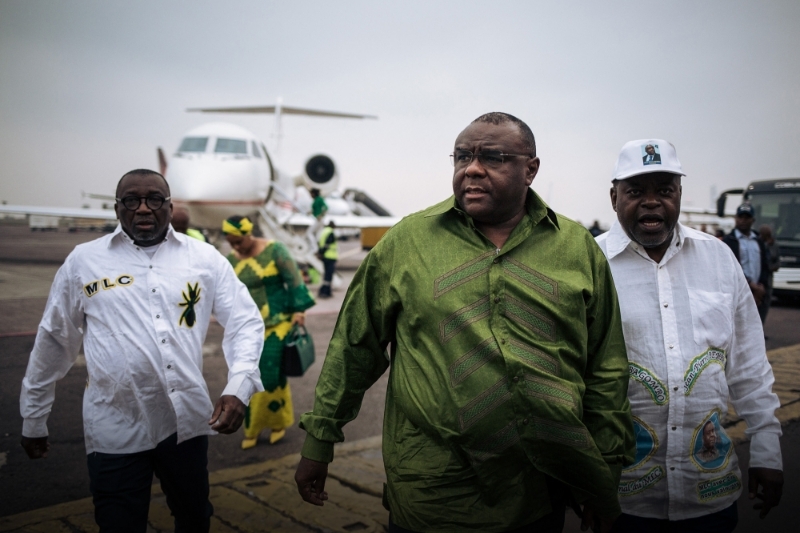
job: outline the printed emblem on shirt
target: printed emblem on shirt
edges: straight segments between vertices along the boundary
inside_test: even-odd
[[[182,292],[183,299],[184,301],[178,304],[179,306],[184,308],[184,309],[179,319],[179,326],[185,323],[187,327],[192,328],[196,322],[196,315],[195,306],[200,300],[200,294],[202,290],[199,286],[199,282],[192,285],[191,283],[187,283],[187,290]]]
[[[691,392],[700,375],[710,364],[714,363],[719,364],[724,370],[726,361],[725,351],[721,349],[712,347],[696,357],[691,361],[686,371],[684,378],[684,394],[688,396]]]
[[[660,380],[649,370],[635,363],[629,362],[629,378],[640,383],[641,383],[650,394],[654,402],[658,405],[664,405],[668,402],[669,398],[668,390]]]
[[[474,303],[464,307],[442,320],[440,324],[440,336],[442,343],[446,343],[462,330],[471,324],[484,318],[491,313],[491,306],[489,297],[485,296]]]
[[[558,291],[558,283],[554,280],[507,256],[502,263],[503,269],[510,275],[519,280],[527,286],[546,296],[549,299],[557,302],[559,298]]]
[[[739,490],[742,486],[740,479],[732,472],[723,476],[700,482],[697,485],[697,494],[699,503],[704,503],[712,500],[721,497],[734,493]]]
[[[461,357],[452,364],[449,369],[451,382],[451,386],[455,386],[461,383],[470,375],[492,359],[502,354],[497,341],[493,338],[489,338],[482,342],[476,347]]]
[[[508,378],[504,377],[494,385],[459,410],[458,415],[460,429],[463,431],[467,429],[511,398],[512,396],[508,382]]]
[[[640,478],[631,481],[621,482],[618,488],[618,492],[619,496],[629,496],[643,491],[653,486],[658,482],[665,477],[665,470],[660,466],[655,466]]]
[[[100,280],[94,280],[83,286],[84,293],[89,297],[91,297],[98,293],[99,289],[108,290],[117,287],[125,287],[131,285],[134,280],[133,276],[125,274],[122,274],[113,281],[109,278],[104,278]]]
[[[494,251],[489,251],[470,261],[452,270],[437,278],[434,282],[434,299],[437,299],[446,293],[478,277],[489,270],[492,264],[495,253]]]
[[[637,417],[633,416],[633,425],[636,444],[636,452],[634,462],[622,470],[626,472],[634,470],[649,460],[658,448],[658,440],[656,432],[643,421]]]
[[[689,452],[691,460],[699,470],[706,472],[718,471],[727,465],[733,448],[731,441],[722,428],[720,422],[720,411],[716,408],[694,431]]]
[[[530,328],[541,335],[548,340],[552,341],[556,341],[557,337],[557,331],[555,321],[548,317],[543,313],[534,309],[525,303],[510,296],[506,296],[504,314],[511,319],[521,324]]]

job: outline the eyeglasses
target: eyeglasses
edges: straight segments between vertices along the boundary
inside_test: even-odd
[[[486,150],[476,153],[466,150],[456,150],[450,155],[451,161],[454,167],[459,168],[467,166],[472,162],[473,158],[477,158],[481,165],[488,168],[496,168],[502,165],[508,157],[524,157],[528,158],[533,157],[529,154],[511,154],[496,150]]]
[[[148,208],[155,211],[161,208],[165,202],[171,199],[171,197],[167,197],[165,198],[159,195],[153,195],[151,196],[142,197],[136,196],[127,196],[121,199],[116,197],[116,201],[121,203],[127,210],[136,211],[140,206],[143,200]]]

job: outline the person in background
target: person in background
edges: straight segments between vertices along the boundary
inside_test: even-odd
[[[319,298],[330,298],[332,295],[332,282],[335,272],[336,263],[338,260],[338,249],[336,237],[334,230],[336,224],[331,220],[328,224],[322,231],[318,240],[319,252],[324,265],[324,274],[323,281],[318,294]]]
[[[731,532],[739,521],[736,502],[744,486],[751,497],[764,499],[758,505],[762,519],[781,499],[783,480],[780,443],[781,425],[774,413],[781,403],[771,389],[775,380],[766,353],[762,329],[747,281],[734,257],[717,238],[679,224],[683,171],[673,145],[665,140],[643,139],[624,144],[611,179],[610,200],[618,219],[609,231],[596,239],[609,263],[617,289],[629,363],[630,385],[628,389],[636,436],[636,459],[624,467],[619,492],[623,513],[614,525],[613,533],[667,532]],[[742,479],[734,446],[722,427],[728,411],[729,400],[747,425],[747,435],[751,437],[748,479]],[[639,156],[643,145],[655,144],[661,148],[661,165],[655,166],[644,164]]]
[[[314,188],[309,191],[313,199],[312,206],[312,214],[317,220],[321,220],[325,215],[327,213],[328,209],[327,203],[320,193],[320,189]]]
[[[757,306],[762,325],[766,317],[765,302],[766,288],[770,271],[768,263],[768,254],[764,244],[752,227],[755,221],[753,205],[744,202],[737,209],[735,220],[735,228],[722,239],[730,247],[741,266]]]
[[[284,344],[287,336],[295,324],[302,326],[306,323],[304,311],[316,303],[304,283],[300,270],[284,244],[252,236],[253,224],[247,217],[235,216],[223,221],[222,230],[233,250],[227,257],[239,278],[245,285],[260,311],[266,329],[259,364],[264,391],[253,396],[245,414],[243,450],[254,447],[262,430],[267,428],[271,430],[269,442],[274,443],[283,438],[286,429],[295,422],[289,384],[282,370],[282,363]]]
[[[769,273],[766,282],[766,289],[763,306],[763,321],[765,321],[770,308],[773,294],[774,274],[780,267],[780,249],[773,235],[772,228],[765,224],[760,226],[759,231],[760,240],[764,243],[768,256],[768,267]]]
[[[83,345],[88,375],[83,401],[83,415],[89,477],[97,524],[101,532],[145,532],[147,528],[153,474],[158,478],[175,521],[175,531],[208,532],[213,509],[210,502],[207,463],[208,435],[238,431],[251,395],[262,389],[258,374],[258,358],[265,329],[257,308],[230,266],[213,247],[177,233],[169,226],[172,213],[169,186],[161,173],[139,168],[124,175],[117,185],[115,211],[120,224],[112,234],[76,247],[56,274],[23,382],[19,401],[23,420],[21,444],[31,459],[46,457],[49,448],[47,422],[55,397],[56,382],[67,374]],[[214,406],[202,374],[202,349],[212,314],[225,329],[222,347],[229,370],[228,383]]]
[[[390,367],[383,429],[383,458],[387,476],[383,503],[390,511],[389,532],[561,532],[570,495],[584,505],[584,522],[605,531],[619,512],[617,490],[621,468],[634,456],[633,425],[626,396],[628,368],[617,300],[608,264],[586,228],[552,211],[530,187],[539,167],[534,136],[527,124],[509,114],[496,112],[479,116],[458,135],[453,151],[452,197],[406,218],[389,230],[362,262],[346,294],[317,386],[313,411],[302,415],[300,425],[307,433],[295,479],[303,500],[321,506],[328,497],[324,487],[335,444],[345,439],[341,427],[356,417],[366,390]]]
[[[598,220],[595,220],[592,226],[588,228],[588,230],[593,237],[596,237],[604,233],[604,230],[601,228]]]
[[[205,236],[201,231],[189,227],[190,224],[188,211],[182,208],[175,208],[173,211],[172,221],[171,223],[175,231],[186,235],[202,242],[208,242]]]

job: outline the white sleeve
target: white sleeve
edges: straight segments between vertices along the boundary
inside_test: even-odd
[[[753,296],[741,269],[735,269],[737,290],[734,296],[735,310],[733,339],[726,369],[726,374],[731,400],[737,414],[743,418],[747,425],[746,434],[751,437],[750,454],[750,466],[771,468],[782,470],[782,461],[779,438],[782,434],[780,422],[775,415],[776,409],[780,407],[779,399],[772,389],[774,378],[771,366],[766,355],[763,330]]]
[[[75,362],[83,340],[84,315],[80,293],[80,284],[74,282],[70,267],[72,262],[69,257],[58,271],[53,282],[43,317],[39,325],[35,342],[23,381],[20,396],[20,411],[23,418],[22,436],[33,438],[48,436],[47,421],[54,401],[56,381],[64,377]]]
[[[263,390],[258,366],[264,342],[264,324],[258,308],[249,293],[245,285],[239,280],[230,264],[223,256],[218,253],[215,297],[212,311],[224,329],[222,348],[229,369],[228,383],[221,395],[234,395],[247,405],[252,394]]]

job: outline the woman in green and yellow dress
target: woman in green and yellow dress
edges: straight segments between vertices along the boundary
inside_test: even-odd
[[[253,224],[248,218],[236,216],[223,221],[222,230],[233,250],[227,257],[238,277],[246,286],[260,310],[265,326],[265,338],[259,365],[262,381],[265,391],[252,396],[245,415],[243,449],[254,447],[262,429],[271,428],[270,443],[275,443],[285,435],[285,429],[295,423],[289,385],[281,367],[284,342],[293,325],[304,325],[304,311],[316,303],[304,283],[301,273],[286,246],[278,242],[252,236]]]

